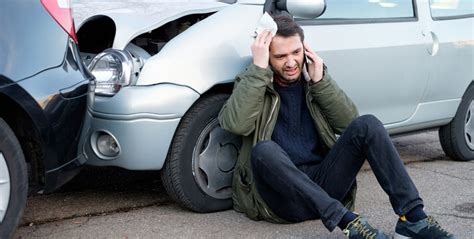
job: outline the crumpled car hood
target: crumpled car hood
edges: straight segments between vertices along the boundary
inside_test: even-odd
[[[192,14],[199,14],[213,12],[217,11],[229,5],[229,4],[207,0],[130,0],[126,1],[108,0],[73,0],[72,3],[74,19],[77,29],[90,18],[94,16],[101,15],[110,17],[116,23],[116,36],[113,44],[113,48],[118,49],[124,49],[129,42],[138,35],[157,28],[169,22],[184,16]]]

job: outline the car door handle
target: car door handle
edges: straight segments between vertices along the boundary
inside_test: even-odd
[[[431,38],[430,41],[430,42],[427,46],[427,50],[429,55],[434,56],[438,53],[439,49],[439,40],[437,36],[434,32],[430,31],[423,31],[422,33],[424,37]]]

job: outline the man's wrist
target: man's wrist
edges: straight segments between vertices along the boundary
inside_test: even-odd
[[[273,76],[273,71],[272,71],[268,68],[262,68],[252,63],[247,67],[247,72],[253,75],[257,76],[257,78],[261,79],[268,83],[272,81],[271,80]]]
[[[320,82],[324,79],[325,73],[324,71],[323,71],[321,76],[319,80],[317,80],[311,79],[311,83],[314,84],[316,84]]]
[[[261,65],[257,64],[253,62],[253,65],[260,69],[266,70],[267,68],[268,70],[268,66],[264,67]]]
[[[251,66],[257,70],[260,71],[271,72],[273,75],[273,71],[270,68],[269,66],[265,67],[260,66],[252,62],[249,66]]]
[[[268,67],[268,62],[265,62],[267,63],[253,61],[253,64],[258,67],[263,69],[267,69]]]

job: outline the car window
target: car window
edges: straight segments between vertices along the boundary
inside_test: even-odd
[[[400,18],[413,17],[415,16],[413,4],[412,0],[326,0],[326,11],[317,19],[372,19],[395,18]]]
[[[474,15],[474,0],[430,0],[430,4],[431,12],[433,19],[438,19],[464,16],[468,17]]]

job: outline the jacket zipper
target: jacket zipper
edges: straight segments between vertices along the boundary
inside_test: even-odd
[[[307,87],[306,90],[307,90],[306,95],[306,103],[311,115],[313,119],[313,122],[316,118],[316,114],[314,111],[313,107],[311,107],[311,100],[309,99],[310,93],[309,87]],[[322,135],[322,128],[321,130],[318,124],[315,124],[315,127],[316,125],[318,135],[321,139],[323,141],[324,147],[328,148],[328,143],[327,143]],[[322,116],[324,121],[327,122],[327,120],[323,114],[320,115]]]
[[[266,123],[263,131],[263,135],[259,138],[261,138],[262,141],[263,139],[264,141],[265,137],[269,124],[271,121],[273,117],[273,115],[276,109],[276,107],[279,101],[279,97],[274,94],[276,93],[272,92],[272,95],[273,93],[275,98],[276,96],[276,99],[272,107],[272,109],[270,113],[270,117],[268,119]]]

